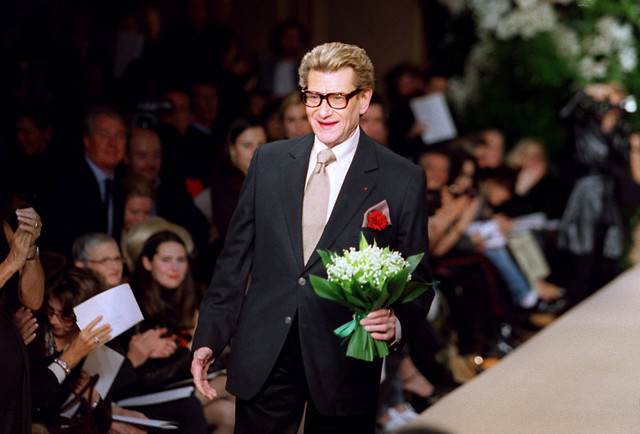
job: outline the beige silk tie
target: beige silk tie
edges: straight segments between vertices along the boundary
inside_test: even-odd
[[[325,149],[317,154],[317,164],[310,177],[304,193],[302,217],[303,245],[303,253],[304,263],[307,263],[315,248],[322,234],[326,221],[330,189],[329,178],[325,167],[337,160],[334,154],[330,149]]]

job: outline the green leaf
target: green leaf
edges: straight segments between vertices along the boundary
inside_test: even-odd
[[[330,255],[330,252],[318,249],[317,251],[322,260],[323,264],[325,268],[329,265],[333,264],[333,262]]]
[[[363,250],[367,247],[369,246],[369,245],[363,233],[361,231],[360,235],[359,246],[359,250]]]
[[[433,284],[412,281],[408,282],[402,295],[399,299],[399,303],[406,303],[414,300],[415,299],[431,287]]]
[[[388,355],[389,351],[387,343],[383,341],[377,340],[376,340],[372,338],[373,341],[376,349],[377,356],[380,357],[384,357]]]
[[[415,270],[421,261],[424,256],[424,253],[420,253],[409,257],[405,260],[409,263],[409,266],[405,269],[408,269],[410,275]]]
[[[373,350],[373,343],[371,342],[373,339],[370,335],[364,328],[362,325],[358,324],[353,334],[350,338],[346,354],[347,356],[366,361],[372,361],[374,357]]]
[[[407,284],[407,280],[409,273],[409,269],[405,268],[394,276],[389,280],[388,289],[390,295],[386,305],[389,306],[396,302],[403,294],[404,291]]]
[[[346,307],[350,307],[350,303],[345,297],[341,287],[333,282],[331,282],[326,279],[310,274],[309,279],[312,286],[317,295],[323,298],[334,301]]]

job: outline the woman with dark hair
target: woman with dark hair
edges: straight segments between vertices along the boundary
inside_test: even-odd
[[[169,384],[190,378],[190,368],[191,358],[190,351],[192,335],[197,321],[197,311],[201,297],[190,273],[187,249],[183,238],[176,233],[168,230],[161,230],[149,236],[143,246],[135,265],[132,280],[133,289],[145,319],[130,330],[123,339],[127,340],[134,333],[142,333],[152,329],[162,329],[175,340],[177,348],[171,356],[164,358],[149,358],[140,366],[136,368],[138,379],[134,392],[138,394],[157,390]],[[179,421],[181,429],[185,432],[207,432],[207,424],[216,426],[219,432],[232,432],[234,405],[230,396],[214,401],[208,401],[204,411],[202,406],[194,395],[182,400],[140,409],[147,416],[165,419],[171,418]],[[224,388],[225,376],[218,376],[213,380]],[[127,343],[120,340],[121,345]]]
[[[88,373],[82,369],[85,357],[102,343],[110,339],[111,328],[109,324],[98,325],[103,316],[98,316],[81,331],[76,324],[73,308],[79,304],[100,293],[104,288],[101,278],[91,270],[87,269],[72,268],[57,278],[47,290],[44,313],[39,319],[39,331],[29,348],[31,364],[31,403],[34,421],[43,423],[50,428],[60,428],[59,414],[67,398],[72,394],[80,396],[85,405],[78,411],[88,411],[92,415],[82,422],[89,423],[92,428],[86,427],[87,432],[107,432],[111,424],[111,406],[103,400],[96,389],[90,385],[91,379]]]
[[[210,185],[211,189],[211,198],[213,218],[214,223],[219,233],[220,239],[224,241],[231,217],[237,205],[241,188],[248,170],[255,149],[267,141],[266,131],[262,123],[257,118],[239,118],[231,125],[228,135],[227,144],[224,149],[220,160],[213,172]]]

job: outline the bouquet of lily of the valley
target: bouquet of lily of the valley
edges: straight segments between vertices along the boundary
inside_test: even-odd
[[[404,260],[400,253],[386,248],[380,248],[375,244],[369,245],[361,233],[359,251],[352,247],[341,256],[333,252],[318,250],[328,275],[328,279],[313,275],[309,277],[314,290],[319,296],[336,302],[354,311],[353,320],[334,330],[334,334],[343,338],[343,343],[348,340],[347,356],[371,362],[376,356],[383,357],[390,353],[386,342],[373,339],[360,323],[371,311],[388,307],[395,303],[405,303],[413,300],[429,288],[430,284],[411,281],[411,274],[419,264],[424,254],[417,254]]]

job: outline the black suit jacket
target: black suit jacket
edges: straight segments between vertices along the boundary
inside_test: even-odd
[[[193,348],[210,347],[217,356],[233,337],[229,365],[228,390],[241,399],[252,399],[265,383],[279,355],[291,326],[291,319],[297,316],[304,367],[312,399],[319,411],[326,415],[371,414],[376,410],[381,361],[367,362],[346,357],[346,348],[332,330],[353,318],[351,311],[316,295],[308,280],[310,274],[327,276],[318,253],[314,252],[307,265],[303,264],[301,219],[303,195],[309,157],[313,142],[313,133],[294,139],[266,144],[255,152],[223,250],[216,265],[211,285],[202,303]],[[361,132],[357,151],[317,248],[339,252],[352,246],[357,247],[361,231],[382,246],[389,245],[406,256],[425,251],[424,259],[414,274],[416,280],[431,281],[427,257],[426,178],[422,170],[378,144]],[[413,302],[396,306],[395,311],[402,325],[403,339],[424,320],[434,293],[429,291]],[[361,227],[365,210],[383,200],[387,200],[392,224],[380,232]],[[245,294],[249,273],[252,281]]]
[[[61,170],[58,178],[52,181],[49,187],[49,192],[43,200],[43,219],[42,244],[43,248],[63,253],[70,257],[72,243],[77,236],[90,232],[107,232],[107,217],[98,182],[85,159],[81,157],[72,163],[68,168]],[[113,230],[114,238],[118,239],[121,233],[124,209],[124,195],[120,180],[120,171],[117,170],[114,177],[113,191],[114,209]]]

